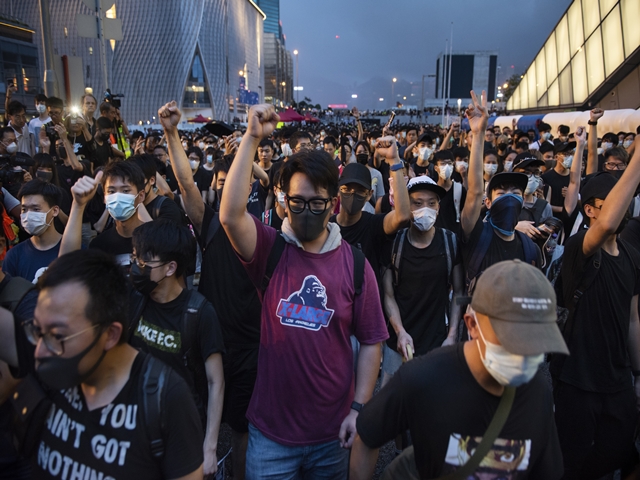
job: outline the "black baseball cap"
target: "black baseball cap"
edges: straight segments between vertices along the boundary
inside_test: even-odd
[[[488,183],[486,192],[489,198],[491,191],[501,185],[513,185],[520,189],[524,192],[527,186],[529,178],[523,173],[503,172],[494,175]]]
[[[554,151],[555,146],[548,142],[543,142],[539,149],[540,153],[544,154],[545,153],[553,151]]]
[[[554,154],[567,152],[575,149],[576,147],[576,143],[575,141],[573,142],[558,142],[558,143],[554,145]]]
[[[607,172],[599,172],[592,175],[583,185],[580,191],[580,198],[583,205],[593,199],[598,199],[605,200],[607,196],[616,184],[618,180],[615,176]]]
[[[432,144],[433,142],[432,136],[428,134],[430,133],[423,133],[423,134],[419,136],[416,142],[416,145],[420,144],[421,142],[425,142],[429,144]]]
[[[358,184],[369,190],[372,188],[371,179],[371,175],[367,166],[357,163],[350,163],[345,166],[339,180],[339,186],[354,183]]]
[[[528,152],[524,152],[517,155],[513,162],[512,170],[520,168],[524,169],[530,166],[544,166],[545,162],[536,158],[536,157],[532,155]]]

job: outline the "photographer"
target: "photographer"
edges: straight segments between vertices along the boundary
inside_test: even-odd
[[[31,175],[22,169],[22,165],[26,166],[31,160],[29,156],[23,153],[17,153],[17,148],[15,131],[10,127],[0,128],[0,173],[1,171],[0,182],[3,186],[12,196],[16,196],[22,184],[31,180]]]
[[[87,160],[91,158],[95,152],[95,147],[93,143],[93,138],[86,122],[80,113],[71,111],[73,112],[65,118],[64,123],[68,133],[67,134],[68,139],[73,147],[73,151],[77,156]]]

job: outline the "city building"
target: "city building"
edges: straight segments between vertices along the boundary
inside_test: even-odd
[[[507,103],[508,111],[516,113],[541,113],[578,110],[587,110],[598,107],[608,110],[629,108],[636,109],[640,107],[640,30],[637,25],[640,14],[640,0],[574,0],[563,15],[523,76],[520,83]]]
[[[470,99],[470,90],[478,92],[486,90],[488,102],[496,100],[496,80],[498,51],[461,51],[450,54],[442,53],[438,56],[436,64],[436,98],[462,99]],[[451,77],[449,81],[449,71]],[[449,69],[450,60],[451,64]]]
[[[2,81],[0,88],[0,98],[4,99],[9,82],[18,86],[18,90],[12,98],[25,104],[29,113],[35,113],[35,95],[41,92],[43,87],[38,60],[38,49],[34,43],[34,29],[29,25],[14,17],[0,13],[0,74]],[[1,102],[0,111],[4,112],[4,101]]]
[[[109,40],[106,47],[108,84],[112,93],[123,94],[121,112],[127,124],[154,123],[158,107],[175,98],[188,118],[200,115],[229,121],[236,117],[241,118],[246,111],[248,103],[258,103],[264,97],[263,26],[266,15],[253,0],[190,0],[151,2],[143,0],[103,0],[102,4],[109,3],[105,17],[122,21],[122,40]],[[66,57],[70,71],[68,77],[57,70],[58,95],[71,104],[78,104],[83,91],[91,92],[101,101],[105,92],[99,42],[98,38],[84,38],[79,35],[76,15],[95,15],[95,11],[87,6],[92,0],[49,0],[53,51],[55,58]],[[33,43],[39,47],[39,71],[44,72],[39,2],[6,0],[0,6],[0,11],[8,11],[33,29]],[[71,86],[75,83],[83,86],[80,92]]]
[[[287,50],[285,45],[286,41],[279,15],[280,9],[279,0],[257,0],[259,7],[268,15],[264,23],[264,64],[265,86],[264,101],[282,107],[291,103],[293,99],[293,64],[291,53]]]

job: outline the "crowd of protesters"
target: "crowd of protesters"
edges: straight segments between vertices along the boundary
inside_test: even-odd
[[[125,478],[201,479],[219,471],[218,438],[222,422],[230,426],[233,479],[289,478],[370,479],[374,474],[379,448],[395,440],[396,457],[382,473],[383,478],[463,478],[596,479],[632,475],[640,460],[635,445],[640,394],[640,193],[640,141],[634,132],[601,132],[597,122],[607,112],[591,110],[589,125],[555,130],[541,121],[535,130],[489,127],[486,94],[474,99],[465,112],[471,130],[423,124],[368,126],[355,109],[351,126],[339,122],[279,128],[279,117],[271,105],[251,107],[246,128],[180,132],[181,112],[173,101],[157,111],[163,132],[129,132],[116,104],[84,95],[80,110],[66,109],[61,98],[36,96],[37,117],[27,122],[25,105],[7,98],[7,126],[0,129],[0,215],[0,478],[120,479]]]

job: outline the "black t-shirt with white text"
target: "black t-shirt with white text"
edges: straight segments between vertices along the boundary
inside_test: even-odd
[[[562,381],[586,391],[602,393],[614,393],[632,387],[632,379],[628,353],[631,298],[640,292],[640,254],[629,244],[618,238],[618,255],[614,257],[601,248],[600,267],[596,276],[577,302],[571,328],[563,333],[571,356],[554,358],[551,365],[551,372]],[[565,306],[576,290],[587,269],[593,268],[593,256],[584,257],[583,244],[587,230],[582,230],[566,240],[561,272]]]
[[[133,362],[129,379],[112,402],[105,406],[89,411],[81,387],[49,393],[53,403],[32,458],[32,473],[34,479],[111,478],[120,480],[161,479],[181,477],[197,470],[203,461],[202,445],[203,435],[199,417],[185,381],[175,372],[171,371],[164,387],[166,391],[161,414],[164,421],[164,455],[161,461],[152,456],[149,437],[142,418],[142,402],[139,385],[145,353],[139,353]]]
[[[387,385],[367,403],[357,418],[357,430],[363,442],[370,448],[378,448],[409,428],[415,451],[415,460],[421,478],[436,478],[454,472],[467,462],[482,439],[498,407],[500,398],[483,389],[473,376],[464,357],[464,342],[437,349],[402,366]],[[531,381],[517,388],[514,402],[506,423],[487,456],[490,460],[476,469],[475,474],[485,473],[488,478],[527,478],[533,480],[556,480],[563,476],[563,462],[554,420],[551,389],[540,370]]]
[[[418,248],[412,245],[409,240],[409,235],[405,236],[402,251],[398,285],[395,289],[394,297],[398,306],[402,323],[405,329],[413,339],[416,355],[423,355],[437,347],[441,346],[447,335],[446,317],[449,295],[449,278],[444,236],[442,229],[436,228],[434,237],[430,245],[424,248]],[[389,338],[386,343],[392,350],[396,351],[397,337],[393,328],[389,325]],[[459,253],[457,258],[452,258],[452,264],[455,265],[461,262]]]

